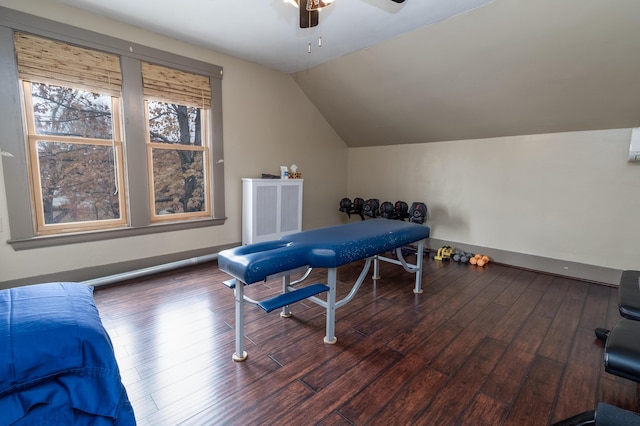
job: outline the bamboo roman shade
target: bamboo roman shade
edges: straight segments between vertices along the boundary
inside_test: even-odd
[[[14,36],[17,58],[19,78],[26,80],[59,85],[119,96],[121,90],[122,77],[119,56],[73,45],[21,32],[15,32]]]
[[[143,88],[145,98],[157,100],[172,103],[179,103],[188,106],[192,106],[202,108],[210,108],[211,104],[211,90],[209,77],[153,64],[142,62]]]

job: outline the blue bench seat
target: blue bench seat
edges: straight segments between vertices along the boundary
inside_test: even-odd
[[[280,294],[274,297],[264,300],[258,302],[257,305],[268,313],[276,309],[283,307],[319,294],[328,291],[329,287],[324,284],[319,283],[300,288],[295,290]]]

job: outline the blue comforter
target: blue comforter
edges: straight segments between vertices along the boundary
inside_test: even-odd
[[[121,379],[110,339],[102,324],[93,299],[92,288],[82,284],[72,283],[50,283],[15,288],[0,291],[0,425],[135,425],[135,418]]]

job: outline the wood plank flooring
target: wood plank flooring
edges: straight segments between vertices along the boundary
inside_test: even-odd
[[[413,277],[395,264],[381,264],[382,280],[367,280],[353,301],[337,310],[336,345],[324,344],[324,309],[308,301],[292,305],[293,317],[286,319],[247,305],[245,320],[247,362],[234,363],[234,303],[233,292],[220,283],[229,277],[218,270],[215,262],[137,279],[113,286],[95,288],[95,299],[114,346],[126,388],[133,405],[139,425],[465,425],[546,425],[594,408],[599,400],[635,411],[639,409],[636,383],[603,372],[601,343],[594,338],[593,328],[614,325],[618,318],[616,288],[516,269],[493,263],[483,268],[455,263],[445,263],[426,259],[422,294],[413,294]],[[361,262],[338,269],[339,294],[347,294],[360,271]],[[278,292],[280,281],[249,286],[246,294],[255,299]],[[324,282],[324,273],[313,271],[314,282]]]

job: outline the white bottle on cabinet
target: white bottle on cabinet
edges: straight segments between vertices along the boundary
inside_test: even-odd
[[[244,245],[263,241],[276,240],[285,235],[302,231],[302,197],[303,179],[261,179],[243,178],[242,235],[242,244]]]

